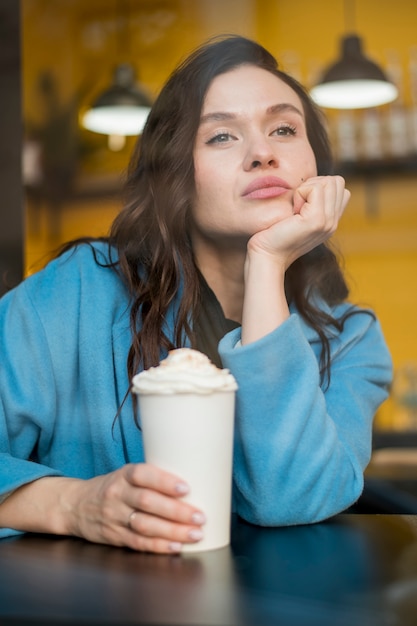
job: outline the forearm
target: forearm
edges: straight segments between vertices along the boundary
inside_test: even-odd
[[[242,345],[253,342],[267,335],[283,323],[290,315],[284,287],[285,267],[271,256],[263,255],[249,251],[245,262],[245,293],[242,318]]]
[[[17,489],[0,505],[0,527],[26,532],[36,532],[76,536],[93,542],[125,547],[148,552],[171,553],[180,551],[182,544],[198,542],[204,534],[200,528],[205,522],[204,513],[181,499],[188,489],[177,477],[154,466],[139,463],[125,465],[111,473],[84,480],[58,477],[41,478]]]
[[[270,333],[287,319],[289,315],[284,286],[285,272],[296,260],[323,243],[335,232],[341,215],[350,196],[344,185],[344,179],[339,176],[318,176],[307,179],[297,190],[294,196],[293,214],[254,234],[249,240],[245,265],[245,293],[242,318],[242,345],[248,344]]]
[[[355,472],[348,452],[339,438],[336,425],[329,415],[323,393],[319,385],[319,369],[317,361],[307,341],[299,334],[297,320],[292,318],[270,335],[256,344],[237,349],[227,364],[238,381],[235,459],[235,495],[239,513],[250,521],[267,525],[302,523],[315,521],[349,505],[361,488],[360,482],[356,485]]]
[[[235,460],[235,492],[237,508],[242,516],[252,522],[264,524],[288,524],[318,521],[348,507],[359,495],[362,488],[363,470],[369,460],[373,414],[387,395],[386,385],[390,378],[390,360],[377,326],[368,315],[353,316],[346,324],[343,340],[334,343],[340,357],[335,355],[330,387],[324,392],[321,388],[318,361],[319,353],[314,354],[315,334],[294,315],[271,334],[255,343],[235,348],[237,330],[222,339],[219,348],[224,366],[229,368],[238,381]],[[305,333],[313,344],[308,343]]]
[[[69,513],[71,509],[71,503],[72,494],[81,486],[84,481],[69,478],[57,477],[43,477],[19,488],[9,495],[0,506],[0,528],[10,528],[26,532],[36,532],[67,535],[72,533]]]

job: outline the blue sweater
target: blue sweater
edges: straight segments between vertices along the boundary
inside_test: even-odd
[[[0,496],[26,483],[45,476],[65,476],[85,479],[113,471],[128,462],[142,462],[144,458],[141,435],[134,422],[131,399],[126,400],[118,420],[114,418],[129,386],[126,367],[126,359],[131,340],[129,324],[129,295],[114,270],[97,265],[89,246],[84,245],[52,262],[43,270],[29,277],[0,300]],[[378,323],[370,314],[360,313],[348,318],[342,333],[329,329],[332,362],[330,387],[321,389],[319,370],[320,343],[315,333],[293,309],[290,318],[267,336],[251,344],[239,347],[240,328],[228,333],[218,344],[223,366],[230,369],[237,381],[233,498],[233,509],[247,520],[262,525],[287,525],[320,521],[345,509],[357,500],[363,488],[363,471],[370,459],[373,415],[385,398],[391,378],[391,360]],[[165,324],[171,335],[177,302],[173,303]],[[97,243],[98,256],[105,261],[107,250],[106,245]],[[343,303],[330,312],[340,317],[349,305]],[[0,536],[14,533],[9,529],[0,529]]]

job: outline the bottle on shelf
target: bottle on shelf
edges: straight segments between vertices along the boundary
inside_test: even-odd
[[[387,141],[386,150],[387,156],[394,159],[406,157],[410,153],[408,121],[408,113],[405,106],[404,93],[404,80],[402,67],[400,57],[396,51],[390,50],[388,53],[387,74],[398,89],[398,98],[387,107],[385,123],[386,125],[386,135]]]
[[[342,110],[337,116],[335,122],[335,138],[337,159],[343,163],[356,162],[358,159],[358,147],[357,128],[355,116],[353,112],[349,110]]]
[[[415,156],[417,153],[417,45],[410,48],[409,69],[410,88],[411,100],[411,104],[409,112],[409,138],[411,151]]]
[[[384,150],[382,134],[381,119],[379,111],[375,108],[366,109],[362,112],[360,120],[360,155],[363,160],[370,161],[380,160],[384,158]]]

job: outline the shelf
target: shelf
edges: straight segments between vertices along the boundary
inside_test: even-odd
[[[417,154],[406,157],[397,159],[347,162],[336,163],[335,167],[335,171],[345,177],[365,177],[396,176],[400,174],[413,174],[417,173]]]

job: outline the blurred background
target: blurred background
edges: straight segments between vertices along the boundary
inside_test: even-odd
[[[256,39],[276,56],[281,66],[311,89],[327,66],[338,58],[341,38],[352,31],[361,36],[365,54],[380,65],[398,89],[398,98],[391,104],[356,110],[325,109],[339,170],[346,178],[352,197],[334,241],[342,254],[353,300],[376,310],[393,356],[396,378],[392,396],[377,415],[377,428],[417,429],[417,3],[413,0],[348,0],[83,0],[0,0],[0,18],[7,21],[7,31],[18,28],[20,57],[22,184],[22,271],[25,276],[41,266],[49,252],[65,240],[83,235],[104,235],[121,206],[121,189],[124,173],[136,137],[96,133],[82,127],[81,118],[94,100],[111,84],[116,66],[128,63],[134,69],[137,81],[152,101],[172,70],[192,49],[214,34],[237,33]],[[18,24],[12,23],[6,13],[12,5],[19,5]],[[3,216],[11,209],[3,204]]]

